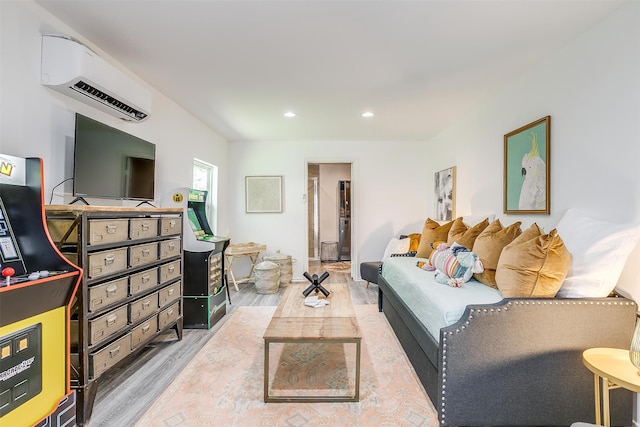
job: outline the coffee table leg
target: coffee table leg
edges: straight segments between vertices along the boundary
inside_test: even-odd
[[[354,397],[355,401],[359,401],[360,377],[360,372],[361,350],[361,342],[359,339],[356,343],[356,359],[355,392]]]
[[[264,348],[264,399],[265,403],[269,401],[268,391],[269,385],[269,347],[270,341],[265,339]]]

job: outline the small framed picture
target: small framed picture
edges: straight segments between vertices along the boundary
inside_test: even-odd
[[[246,213],[281,213],[283,210],[282,185],[282,176],[245,176],[245,191]]]
[[[456,166],[451,167],[435,173],[434,182],[435,208],[435,220],[453,220],[455,217],[455,210]]]
[[[550,116],[547,116],[504,135],[504,214],[550,214]]]

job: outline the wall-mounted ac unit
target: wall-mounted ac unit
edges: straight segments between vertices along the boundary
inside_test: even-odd
[[[110,114],[127,121],[138,122],[145,120],[150,113],[151,97],[149,91],[119,70],[101,58],[94,52],[82,44],[63,36],[44,35],[42,39],[41,76],[41,83],[66,95],[81,101]]]

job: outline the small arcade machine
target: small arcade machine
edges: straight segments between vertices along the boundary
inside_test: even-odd
[[[0,279],[0,426],[58,426],[75,424],[75,393],[70,389],[69,322],[70,306],[78,285],[82,271],[63,257],[52,242],[47,231],[43,205],[42,180],[42,160],[37,158],[21,158],[0,154],[0,271],[3,275]]]
[[[170,193],[162,205],[168,207],[182,207],[185,213],[183,217],[183,237],[184,261],[185,265],[183,279],[183,306],[184,328],[203,328],[210,329],[226,312],[226,304],[225,289],[231,303],[224,265],[224,251],[230,243],[228,238],[214,236],[207,218],[206,211],[207,191],[187,188],[177,188]]]

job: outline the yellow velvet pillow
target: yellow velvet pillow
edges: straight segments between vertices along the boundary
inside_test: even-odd
[[[407,236],[410,240],[410,244],[409,249],[410,252],[415,251],[418,249],[421,237],[421,233],[412,233]]]
[[[452,227],[453,221],[446,223],[443,226],[427,217],[424,225],[417,251],[416,257],[424,258],[428,258],[432,251],[431,244],[436,241],[446,241],[448,236],[449,231]]]
[[[520,226],[522,222],[518,221],[504,228],[499,219],[496,219],[483,230],[475,240],[472,251],[477,254],[484,267],[484,272],[474,274],[474,278],[484,284],[497,289],[495,275],[500,255],[504,247],[511,242],[522,233]]]
[[[555,297],[567,274],[572,258],[555,228],[546,235],[535,223],[504,248],[500,256],[495,277],[498,288],[505,298],[529,297],[546,298]]]
[[[488,218],[480,222],[472,227],[468,227],[463,221],[462,217],[455,219],[448,234],[447,243],[451,244],[456,243],[472,250],[475,241],[482,231],[488,227],[489,223]]]

